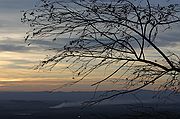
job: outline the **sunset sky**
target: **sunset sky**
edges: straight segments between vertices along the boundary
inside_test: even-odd
[[[38,71],[33,69],[34,66],[38,65],[39,61],[45,57],[51,51],[47,51],[48,48],[55,47],[63,46],[64,41],[60,42],[42,41],[35,41],[29,46],[24,42],[24,38],[25,34],[28,29],[28,25],[21,23],[21,19],[22,15],[21,11],[26,10],[32,8],[35,4],[39,4],[37,0],[0,0],[0,91],[48,91],[57,88],[63,84],[72,80],[73,74],[69,71],[63,70],[67,64],[60,64],[58,67],[51,71],[45,70]],[[159,37],[157,43],[165,52],[171,51],[176,52],[178,55],[180,51],[180,24],[176,24],[173,29],[166,33],[162,33]],[[61,89],[64,91],[93,90],[93,87],[90,86],[91,81],[96,79],[101,73],[97,74],[87,78],[92,80],[85,80],[74,86]],[[156,56],[153,53],[152,56]]]

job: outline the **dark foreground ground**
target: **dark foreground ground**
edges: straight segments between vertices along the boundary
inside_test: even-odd
[[[13,100],[9,101],[0,101],[0,119],[180,119],[180,104],[142,104],[127,104],[107,105],[100,105],[86,108],[76,107],[67,107],[55,109],[49,108],[49,107],[60,104],[60,102],[56,101],[26,101],[16,100]]]

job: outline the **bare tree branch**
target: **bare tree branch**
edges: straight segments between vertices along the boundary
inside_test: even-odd
[[[69,43],[65,44],[63,48],[53,48],[57,55],[44,59],[35,69],[49,68],[51,69],[59,63],[64,61],[71,63],[66,69],[71,69],[75,76],[80,78],[71,83],[63,86],[73,85],[81,81],[99,68],[103,68],[109,71],[108,75],[94,83],[90,86],[98,86],[103,83],[109,81],[114,77],[118,76],[125,79],[123,80],[119,79],[116,83],[122,83],[127,90],[123,92],[119,92],[119,90],[113,91],[111,95],[95,101],[94,103],[111,98],[118,95],[135,91],[143,88],[151,84],[156,84],[157,80],[163,80],[159,86],[159,90],[164,89],[172,90],[178,92],[180,88],[180,81],[179,77],[180,73],[180,61],[179,54],[164,52],[156,43],[157,37],[161,31],[169,29],[175,24],[180,22],[180,4],[169,4],[161,6],[160,4],[154,5],[148,0],[141,1],[129,0],[115,0],[107,2],[98,0],[73,0],[70,2],[55,0],[41,0],[41,4],[34,9],[23,12],[22,21],[24,23],[28,23],[31,29],[27,33],[27,37],[24,38],[27,43],[31,39],[41,38],[52,39],[53,41],[58,40],[65,36],[72,39]],[[155,52],[157,57],[149,58],[148,55],[148,48],[150,48]],[[115,68],[115,70],[108,69],[108,67]]]

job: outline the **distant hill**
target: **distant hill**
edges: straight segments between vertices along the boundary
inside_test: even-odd
[[[96,94],[93,92],[56,92],[52,93],[48,92],[0,92],[0,100],[19,100],[24,101],[22,100],[29,101],[53,101],[72,102],[81,102],[91,100],[92,98],[95,99],[105,93],[103,92],[96,92]],[[104,101],[107,103],[118,103],[122,104],[127,103],[137,103],[141,102],[141,101],[146,103],[151,102],[162,102],[166,101],[172,103],[176,102],[180,102],[180,95],[173,95],[169,96],[170,91],[162,94],[157,96],[159,96],[160,97],[155,97],[157,92],[156,91],[146,90],[140,90],[140,91],[133,93],[126,94],[118,96],[109,101]],[[95,94],[95,98],[93,98],[94,96]]]

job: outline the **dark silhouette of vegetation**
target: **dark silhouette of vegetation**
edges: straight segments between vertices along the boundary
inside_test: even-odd
[[[48,0],[41,0],[40,4],[33,9],[29,10],[23,12],[22,22],[29,24],[31,28],[27,33],[25,40],[27,43],[31,39],[38,39],[43,38],[55,40],[59,40],[63,37],[68,37],[71,41],[63,47],[51,49],[57,53],[54,56],[45,58],[35,69],[41,69],[45,67],[51,69],[59,63],[68,62],[71,64],[66,68],[73,70],[75,81],[64,86],[72,85],[79,82],[98,69],[103,68],[110,73],[104,78],[90,85],[97,87],[103,83],[111,80],[114,84],[120,85],[123,84],[122,89],[124,90],[111,90],[107,92],[105,96],[100,99],[94,101],[94,103],[114,97],[118,95],[132,92],[143,88],[150,85],[157,85],[159,90],[172,90],[174,93],[179,92],[180,86],[180,59],[179,54],[164,52],[156,43],[158,36],[161,32],[166,32],[173,27],[174,24],[178,24],[180,21],[179,11],[180,13],[180,4],[168,4],[164,5],[156,4],[158,5],[152,4],[150,0],[113,0],[109,1],[97,0],[74,0],[70,1]],[[149,57],[150,51],[153,51],[156,55],[156,57]],[[114,70],[108,70],[109,67],[114,67]],[[157,83],[160,79],[161,83]]]

